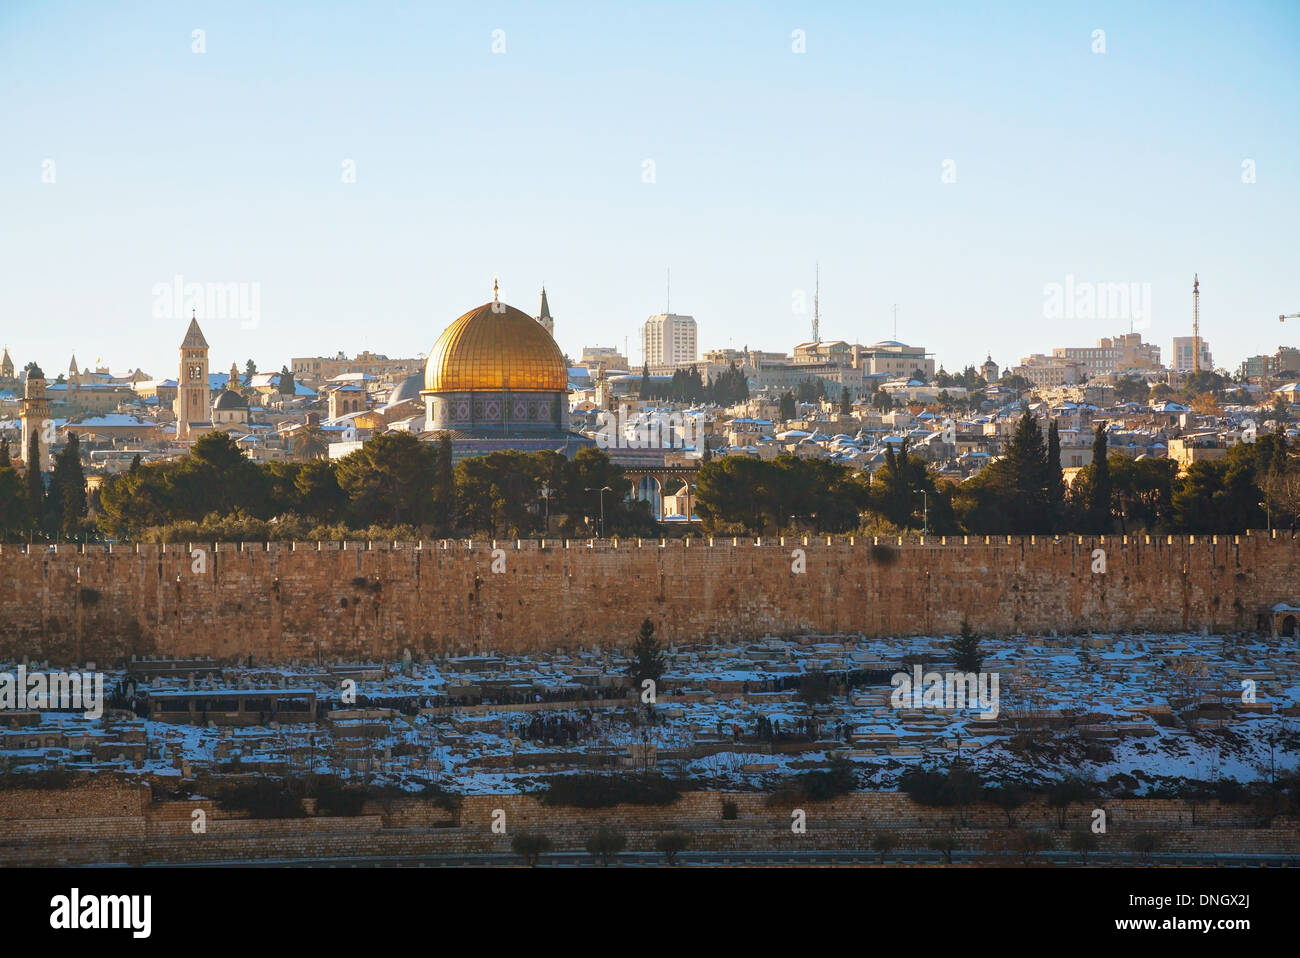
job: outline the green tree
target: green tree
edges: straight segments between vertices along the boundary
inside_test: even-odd
[[[842,386],[839,404],[839,415],[847,417],[852,415],[852,403],[847,386]]]
[[[0,538],[7,538],[16,536],[28,528],[28,496],[16,469],[9,465],[2,465],[0,469]]]
[[[1092,462],[1088,478],[1083,527],[1083,531],[1095,534],[1104,534],[1110,531],[1111,523],[1111,507],[1112,487],[1109,468],[1108,453],[1108,437],[1104,424],[1099,424],[1095,431],[1092,452]]]
[[[781,394],[779,404],[779,417],[784,423],[794,419],[796,414],[796,399],[793,393],[788,390]]]
[[[363,447],[340,460],[337,467],[338,484],[350,500],[349,515],[354,524],[362,527],[374,524],[409,524],[421,526],[429,522],[432,514],[435,451],[429,444],[423,443],[410,433],[390,432],[375,436],[364,443]]]
[[[450,437],[444,434],[438,439],[434,468],[433,491],[433,517],[434,535],[441,537],[451,536],[456,524],[456,485],[451,442]]]
[[[250,358],[246,360],[245,369],[245,374],[250,382],[252,377],[257,374],[257,366],[253,359]]]
[[[1054,532],[1064,531],[1064,523],[1066,512],[1066,491],[1061,463],[1060,444],[1058,426],[1054,418],[1049,426],[1046,456],[1047,483],[1046,490],[1047,506],[1049,514],[1049,526],[1047,531]]]
[[[29,436],[26,463],[27,515],[31,528],[39,528],[45,513],[45,490],[41,469],[39,436],[34,429]]]
[[[287,366],[282,366],[277,382],[277,391],[283,396],[287,396],[291,397],[295,395],[296,390],[293,376]]]
[[[655,849],[664,855],[668,865],[675,865],[677,861],[677,856],[687,848],[690,840],[688,834],[681,832],[670,832],[658,836],[655,842]]]
[[[957,669],[962,672],[978,673],[982,666],[982,657],[979,646],[980,639],[973,631],[967,621],[963,619],[959,635],[950,641],[950,650],[954,658]]]
[[[56,456],[46,499],[47,505],[46,522],[51,532],[66,537],[75,537],[81,530],[81,525],[88,512],[85,477],[80,460],[78,435],[69,432],[64,449]]]
[[[627,842],[626,835],[607,827],[601,827],[586,842],[586,850],[604,866],[608,866],[626,846]]]
[[[653,681],[657,690],[663,674],[667,666],[666,657],[658,641],[654,636],[655,627],[650,619],[646,618],[640,627],[639,634],[631,652],[631,661],[628,671],[639,692],[642,683],[647,680]]]
[[[552,842],[548,837],[539,833],[520,831],[513,835],[511,841],[511,849],[522,858],[527,866],[535,868],[541,857],[552,850]]]

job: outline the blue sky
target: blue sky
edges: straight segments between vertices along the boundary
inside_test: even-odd
[[[1190,334],[1192,273],[1202,278],[1202,330],[1220,367],[1300,339],[1300,320],[1279,325],[1276,315],[1300,310],[1300,4],[1136,4],[306,3],[7,3],[0,10],[0,339],[18,360],[62,371],[70,358],[173,376],[185,322],[153,317],[157,283],[257,283],[260,320],[202,319],[216,370],[247,358],[274,369],[293,356],[369,349],[395,356],[426,352],[447,322],[488,299],[498,274],[504,300],[534,313],[545,282],[561,346],[576,357],[582,345],[637,345],[640,323],[665,307],[665,270],[672,269],[671,309],[697,317],[702,348],[730,345],[785,350],[807,337],[811,318],[794,307],[821,262],[823,337],[868,342],[891,337],[895,302],[900,339],[925,345],[951,370],[991,352],[998,362],[1127,330],[1128,321],[1046,318],[1046,283],[1149,283],[1152,313],[1142,331],[1169,358],[1171,336]],[[793,53],[792,31],[805,31],[806,53]],[[192,53],[193,30],[203,29],[206,53]],[[493,30],[504,31],[505,53],[493,53]],[[344,161],[355,161],[355,183],[342,182]],[[1254,162],[1256,182],[1242,183],[1244,161]],[[1105,30],[1105,53],[1092,52],[1097,29]]]

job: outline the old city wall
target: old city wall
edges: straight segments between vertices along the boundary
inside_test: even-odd
[[[539,831],[551,838],[557,850],[580,852],[597,827],[611,827],[626,835],[630,851],[652,851],[656,837],[670,830],[685,831],[693,851],[757,850],[866,849],[874,832],[891,831],[902,849],[924,849],[935,834],[953,834],[960,849],[995,853],[1006,848],[1012,835],[1003,810],[979,803],[967,809],[959,822],[954,809],[924,807],[898,792],[857,792],[824,802],[804,803],[808,833],[792,834],[790,807],[755,793],[690,792],[665,807],[618,806],[595,810],[550,806],[529,795],[466,796],[453,812],[414,798],[367,803],[358,816],[255,819],[242,812],[226,811],[210,799],[153,802],[147,785],[102,781],[58,791],[19,789],[0,791],[0,866],[160,861],[183,862],[362,856],[510,854],[510,836],[517,830]],[[1098,839],[1100,853],[1122,852],[1135,833],[1156,832],[1166,852],[1295,855],[1300,849],[1296,819],[1283,817],[1261,822],[1247,809],[1208,802],[1194,808],[1182,800],[1106,799],[1108,831]],[[1057,850],[1069,848],[1069,830],[1092,822],[1089,805],[1070,806],[1062,829],[1056,811],[1038,798],[1015,812],[1016,827],[1043,831]],[[507,835],[491,831],[499,809],[506,813]],[[723,802],[735,804],[737,819],[723,821]],[[205,832],[194,832],[195,809],[204,811]]]
[[[412,655],[627,645],[648,616],[668,642],[818,634],[954,634],[965,617],[977,631],[994,634],[1093,631],[1244,631],[1258,628],[1261,615],[1278,602],[1300,603],[1300,540],[1282,534],[1214,537],[951,537],[914,541],[818,538],[571,542],[298,543],[32,548],[0,547],[0,659],[109,666],[136,656],[200,656],[267,661],[397,658],[408,648]],[[1096,571],[1096,549],[1105,549],[1105,572]]]

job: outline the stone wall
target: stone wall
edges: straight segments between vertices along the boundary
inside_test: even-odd
[[[224,811],[208,800],[149,802],[149,787],[104,782],[61,791],[13,790],[0,792],[0,865],[183,862],[425,855],[510,854],[510,836],[521,830],[545,833],[557,851],[582,851],[594,830],[605,825],[625,834],[629,851],[653,851],[655,840],[666,831],[685,831],[693,851],[789,849],[866,850],[874,833],[886,830],[896,837],[900,851],[924,849],[932,836],[952,832],[960,849],[997,855],[1005,851],[1013,834],[1002,811],[982,804],[968,809],[960,822],[954,809],[926,808],[895,792],[859,792],[828,801],[803,803],[808,831],[798,836],[791,831],[791,805],[770,803],[764,794],[688,793],[671,805],[659,807],[621,806],[596,810],[546,806],[525,795],[470,796],[453,812],[413,798],[368,804],[359,817],[264,820]],[[1099,839],[1100,853],[1124,852],[1131,837],[1140,832],[1158,833],[1164,852],[1300,855],[1300,821],[1281,817],[1266,826],[1252,821],[1248,809],[1208,803],[1195,809],[1177,800],[1107,800],[1108,830]],[[1016,827],[1045,831],[1056,849],[1067,850],[1071,829],[1088,825],[1091,809],[1078,804],[1068,808],[1066,829],[1058,827],[1057,812],[1036,801],[1015,812]],[[206,812],[206,833],[197,834],[190,828],[195,808]],[[507,834],[492,833],[495,810],[504,809]],[[722,821],[723,802],[736,803],[738,819]]]
[[[1261,615],[1281,600],[1300,605],[1300,541],[1284,534],[1213,537],[949,537],[915,541],[815,538],[572,542],[274,543],[191,547],[144,545],[53,549],[0,547],[0,659],[115,665],[139,654],[267,661],[397,658],[408,648],[412,655],[627,645],[647,615],[665,640],[678,642],[810,633],[884,635],[956,633],[963,618],[984,634],[1102,631],[1253,631]],[[1105,549],[1105,572],[1094,571],[1096,549]]]

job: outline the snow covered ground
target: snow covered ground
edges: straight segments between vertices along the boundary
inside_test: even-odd
[[[950,639],[837,636],[672,647],[653,716],[623,685],[628,662],[620,653],[596,648],[558,654],[252,668],[208,667],[190,680],[184,667],[106,673],[105,688],[134,679],[137,698],[154,689],[314,689],[326,715],[319,723],[241,726],[169,724],[115,710],[94,721],[68,712],[0,713],[0,766],[19,772],[59,766],[177,780],[203,773],[288,775],[313,771],[414,788],[433,783],[466,794],[526,791],[552,775],[610,767],[650,767],[726,788],[771,788],[787,775],[821,766],[836,752],[855,762],[869,787],[890,788],[910,765],[944,765],[960,754],[991,780],[1044,781],[1072,773],[1116,782],[1140,796],[1168,777],[1257,779],[1296,768],[1300,742],[1300,657],[1294,640],[1253,637],[1141,634],[985,639],[983,672],[999,676],[998,718],[980,718],[980,709],[895,708],[889,676],[920,663],[924,672],[953,672]],[[829,700],[810,702],[798,691],[815,672],[830,675]],[[355,682],[356,704],[345,699],[346,681]]]

